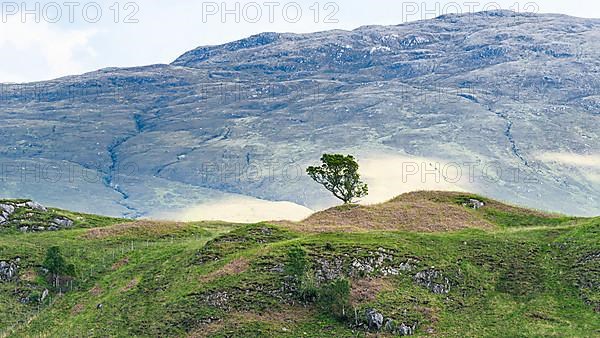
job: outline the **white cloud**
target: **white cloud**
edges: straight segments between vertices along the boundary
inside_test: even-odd
[[[4,51],[0,55],[0,82],[16,82],[56,78],[64,75],[80,73],[88,70],[90,65],[85,63],[86,58],[96,54],[90,43],[90,38],[97,32],[92,29],[66,30],[57,25],[44,22],[37,23],[33,22],[22,23],[17,16],[7,18],[8,22],[0,24],[0,50]]]
[[[563,152],[546,152],[536,156],[537,159],[549,165],[553,165],[564,171],[566,175],[571,176],[576,174],[580,174],[588,180],[595,183],[600,183],[600,154],[589,154],[587,155]]]
[[[249,223],[273,220],[280,220],[299,221],[310,216],[313,212],[312,210],[297,204],[291,202],[281,201],[268,201],[245,196],[231,196],[191,207],[187,209],[152,216],[153,219],[165,219],[179,221],[223,221],[241,223]]]
[[[592,168],[600,169],[600,154],[596,154],[586,155],[570,153],[550,152],[546,152],[548,153],[539,154],[536,158],[544,162],[555,162],[564,165],[579,167]]]
[[[369,195],[362,199],[361,203],[370,204],[384,202],[404,193],[422,190],[461,191],[468,191],[471,184],[468,169],[449,162],[435,159],[394,155],[378,155],[365,158],[359,161],[361,177],[369,185]]]

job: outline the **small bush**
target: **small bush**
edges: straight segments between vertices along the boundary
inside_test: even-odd
[[[315,280],[314,275],[311,271],[307,271],[301,279],[298,289],[298,295],[300,299],[304,302],[308,302],[310,303],[314,302],[318,299],[319,293],[319,289]]]
[[[323,311],[330,313],[339,319],[348,319],[347,311],[350,307],[350,303],[349,299],[350,295],[350,284],[348,280],[339,278],[321,287],[318,294],[318,302]]]
[[[300,284],[301,281],[305,276],[307,272],[308,264],[306,257],[306,252],[300,247],[293,247],[288,250],[287,256],[289,257],[285,267],[285,271],[286,275],[291,276],[296,284]]]
[[[337,279],[327,284],[319,286],[315,280],[314,273],[310,268],[306,253],[301,247],[293,247],[288,250],[287,257],[287,262],[284,269],[286,276],[291,279],[295,286],[293,289],[296,295],[301,301],[311,303],[317,302],[323,312],[330,314],[339,319],[347,319],[347,311],[350,307],[350,284],[348,280],[344,279]]]

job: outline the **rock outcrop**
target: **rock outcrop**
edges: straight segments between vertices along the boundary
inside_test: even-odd
[[[404,323],[399,323],[395,320],[391,318],[387,318],[381,313],[374,309],[370,308],[365,311],[365,317],[367,328],[371,331],[382,331],[401,336],[409,336],[414,334],[416,329],[417,324],[408,325]]]
[[[16,259],[9,261],[0,261],[0,282],[5,282],[12,281],[18,278],[18,272],[20,260],[21,259],[17,258]]]
[[[7,228],[13,228],[23,232],[55,231],[70,228],[74,226],[73,220],[63,216],[56,215],[50,210],[39,203],[32,201],[2,201],[0,204],[0,226]]]
[[[366,312],[366,318],[369,329],[379,331],[382,327],[384,318],[382,314],[378,312],[373,309],[367,309]]]
[[[463,206],[471,208],[477,210],[483,208],[485,205],[485,203],[479,200],[475,199],[469,199],[467,202],[463,203]]]
[[[428,289],[432,292],[436,294],[445,294],[449,293],[450,289],[450,282],[448,278],[444,276],[441,272],[431,268],[426,270],[419,272],[413,277],[415,283]]]

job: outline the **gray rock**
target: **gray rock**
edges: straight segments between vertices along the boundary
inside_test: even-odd
[[[366,319],[369,329],[379,331],[382,327],[384,318],[382,314],[373,309],[367,309],[366,312]]]
[[[19,260],[17,259],[18,260],[8,261],[0,261],[0,282],[5,282],[14,280],[17,276],[18,270],[18,264]]]
[[[406,336],[413,335],[415,331],[415,326],[413,325],[412,327],[403,323],[396,329],[396,333],[400,335],[401,336]]]
[[[47,211],[47,208],[42,205],[38,203],[33,201],[30,201],[25,203],[25,206],[32,209],[40,211]]]
[[[411,326],[408,325],[402,322],[399,326],[395,323],[397,322],[390,318],[388,318],[385,323],[384,330],[391,333],[401,336],[407,336],[414,335],[415,333],[416,327],[416,323]]]
[[[0,211],[1,211],[3,215],[7,215],[10,216],[15,211],[15,207],[13,205],[7,204],[0,204]]]
[[[6,223],[9,219],[10,216],[14,213],[15,209],[16,208],[12,205],[8,204],[0,204],[0,224]]]
[[[468,202],[464,203],[463,202],[463,206],[471,208],[477,210],[484,207],[485,205],[485,203],[476,199],[469,199]]]
[[[417,273],[413,278],[415,283],[428,289],[432,292],[436,294],[447,294],[450,290],[450,284],[449,279],[444,276],[441,272],[432,268]]]
[[[52,221],[52,222],[58,226],[62,228],[69,228],[73,226],[73,221],[67,218],[57,218]]]
[[[343,259],[339,257],[336,257],[331,259],[319,258],[316,260],[315,279],[320,283],[325,282],[332,281],[344,275],[344,263]]]
[[[49,294],[49,290],[48,289],[44,289],[44,291],[42,293],[40,300],[40,302],[42,302],[47,298]]]

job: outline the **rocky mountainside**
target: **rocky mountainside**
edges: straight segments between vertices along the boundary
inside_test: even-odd
[[[2,168],[1,196],[31,198],[47,204],[112,215],[141,216],[157,211],[183,208],[209,200],[244,195],[265,199],[291,201],[314,209],[332,205],[327,193],[310,184],[302,169],[326,151],[347,152],[362,158],[385,156],[426,159],[422,171],[441,163],[457,163],[463,170],[459,185],[501,199],[545,209],[581,215],[596,214],[600,195],[598,155],[600,151],[600,21],[556,15],[538,15],[496,11],[466,15],[452,15],[395,26],[365,26],[352,31],[331,31],[308,34],[265,33],[222,45],[202,47],[185,53],[171,64],[121,69],[112,68],[45,82],[2,86],[0,112],[0,161]],[[410,179],[433,179],[416,175]]]

